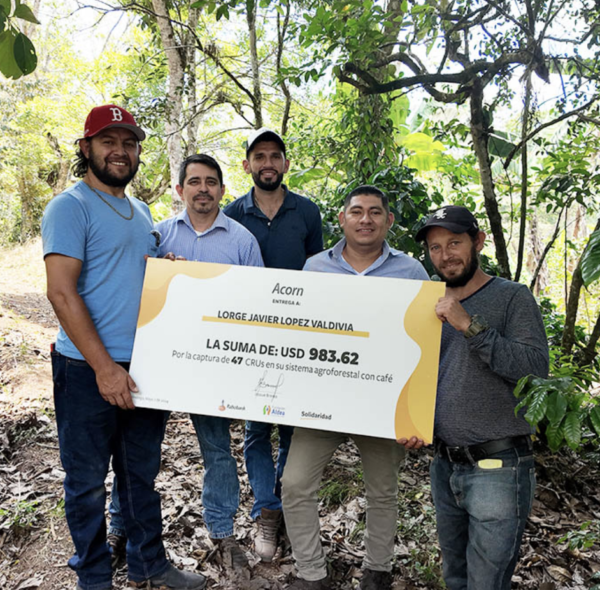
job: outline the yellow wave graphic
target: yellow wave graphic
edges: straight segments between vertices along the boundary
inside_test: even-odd
[[[406,311],[404,321],[404,325],[407,335],[421,348],[421,356],[418,364],[402,390],[396,406],[395,419],[395,428],[396,438],[409,438],[413,436],[422,439],[427,443],[432,443],[433,437],[434,415],[438,373],[441,332],[441,323],[435,312],[435,306],[439,298],[444,296],[446,284],[433,282],[424,282],[419,292]]]
[[[200,263],[188,261],[174,261],[150,258],[147,263],[137,327],[141,328],[151,322],[163,309],[166,299],[169,286],[173,278],[178,275],[184,275],[192,278],[205,279],[215,278],[225,273],[230,269],[231,265],[207,263]]]

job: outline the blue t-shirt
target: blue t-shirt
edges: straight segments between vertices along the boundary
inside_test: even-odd
[[[258,240],[265,266],[271,268],[301,270],[307,258],[323,250],[323,243],[320,212],[317,205],[305,197],[292,192],[284,186],[285,194],[284,201],[272,221],[254,204],[253,195],[254,187],[250,192],[234,201],[224,208],[224,213],[246,227]]]
[[[85,304],[101,340],[113,360],[121,362],[130,361],[137,322],[145,268],[144,255],[155,256],[158,249],[156,237],[152,234],[153,222],[147,205],[133,198],[127,198],[135,210],[132,220],[123,219],[83,182],[79,182],[53,199],[46,208],[42,223],[42,232],[44,257],[50,254],[59,254],[83,261],[77,284],[77,290]],[[83,360],[83,356],[60,327],[55,350],[68,357]],[[102,197],[123,215],[129,216],[130,206],[127,201],[102,192]]]

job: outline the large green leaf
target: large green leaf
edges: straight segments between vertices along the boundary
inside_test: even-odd
[[[564,423],[563,432],[568,445],[574,450],[578,448],[581,438],[581,423],[577,412],[569,412],[566,416]]]
[[[497,130],[489,135],[488,145],[490,154],[502,158],[507,157],[515,147],[514,143],[508,141],[508,135],[507,133]]]
[[[417,152],[423,152],[428,153],[444,151],[445,149],[444,144],[439,141],[435,140],[429,135],[420,132],[416,132],[405,136],[402,140],[402,144],[409,150]]]
[[[27,75],[33,72],[37,66],[37,57],[35,48],[29,38],[20,32],[16,37],[14,43],[14,57],[18,66],[24,75]]]
[[[600,435],[600,407],[596,406],[590,412],[590,420],[594,429],[598,435],[599,437]]]
[[[1,11],[7,16],[9,15],[11,7],[11,0],[0,0],[0,11]]]
[[[560,448],[564,439],[563,429],[561,424],[551,424],[547,426],[545,433],[548,444],[551,450],[554,452],[558,451]]]
[[[535,425],[543,419],[548,405],[548,397],[546,392],[542,387],[531,396],[525,418],[530,424]]]
[[[22,76],[22,72],[15,59],[14,52],[14,45],[16,34],[12,28],[9,29],[0,34],[0,72],[7,78],[11,78],[16,79]]]
[[[567,406],[567,399],[559,392],[555,390],[548,398],[548,405],[546,411],[546,416],[551,424],[559,424],[562,420],[566,412]]]
[[[600,230],[596,230],[591,236],[583,256],[581,269],[582,271],[582,277],[585,285],[588,286],[600,277]]]
[[[24,4],[19,4],[15,9],[14,13],[14,17],[16,17],[36,24],[40,24],[39,22],[30,8]]]

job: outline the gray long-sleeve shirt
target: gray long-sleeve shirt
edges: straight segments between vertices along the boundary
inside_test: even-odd
[[[515,416],[514,409],[518,401],[512,394],[517,381],[530,373],[540,377],[547,377],[549,361],[547,338],[539,309],[530,291],[522,284],[495,277],[473,294],[460,302],[470,315],[480,315],[488,322],[490,329],[468,339],[447,323],[443,325],[434,435],[450,446],[466,446],[506,437],[530,434],[531,428],[523,417],[525,409]]]

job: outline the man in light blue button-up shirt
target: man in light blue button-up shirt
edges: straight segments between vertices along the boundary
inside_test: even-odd
[[[391,590],[392,578],[391,574],[397,518],[398,469],[404,456],[404,447],[393,440],[296,427],[282,481],[282,494],[284,516],[299,576],[287,589],[292,590],[329,590],[331,586],[325,555],[319,538],[318,491],[324,469],[338,446],[350,437],[354,440],[360,452],[363,467],[367,504],[364,571],[359,590]],[[346,199],[339,220],[345,236],[335,247],[307,260],[304,269],[309,271],[424,280],[428,280],[428,275],[420,262],[405,254],[389,247],[385,239],[394,219],[385,194],[374,186],[362,186],[352,191]],[[424,441],[414,439],[398,441],[410,448],[420,448]]]
[[[195,261],[263,267],[263,262],[259,245],[255,237],[243,226],[223,213],[219,205],[225,191],[222,172],[218,163],[210,155],[198,154],[187,158],[180,167],[179,184],[176,188],[185,205],[185,209],[179,215],[156,224],[156,230],[162,234],[158,257],[177,258]],[[192,414],[191,418],[197,434],[204,463],[205,472],[202,496],[204,521],[211,537],[219,547],[225,558],[236,570],[246,567],[248,562],[244,553],[235,540],[233,522],[239,503],[239,486],[236,462],[230,451],[230,419]],[[111,530],[112,534],[119,533],[118,507],[113,504],[109,507],[112,515]]]

